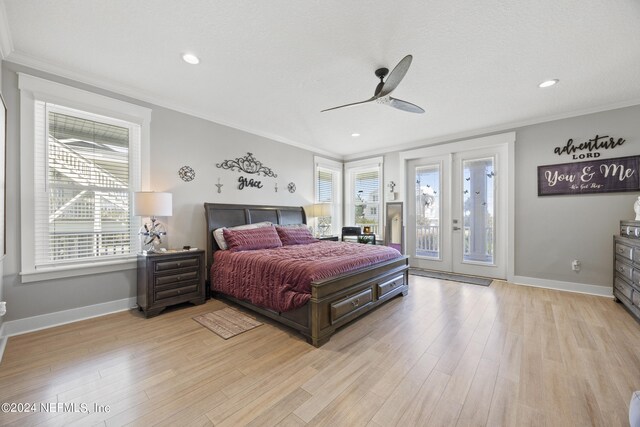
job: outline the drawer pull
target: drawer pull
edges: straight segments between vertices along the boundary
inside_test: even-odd
[[[623,248],[619,248],[618,251],[621,253],[623,253]]]
[[[620,267],[619,270],[620,272],[624,272],[624,268],[622,267]]]
[[[182,279],[182,277],[181,276],[177,276],[177,279],[178,281]]]
[[[357,307],[359,304],[359,299],[360,298],[356,299],[350,303],[355,307]]]
[[[179,267],[183,264],[181,262],[177,262],[176,266],[177,264],[177,267]]]

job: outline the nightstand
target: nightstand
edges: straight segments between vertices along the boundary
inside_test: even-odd
[[[328,236],[318,237],[316,238],[320,240],[331,241],[339,241],[339,236],[335,235],[337,236]]]
[[[205,303],[205,250],[194,250],[166,253],[162,253],[143,255],[137,255],[137,303],[147,318],[156,316],[168,306],[185,302],[190,302],[197,305]]]

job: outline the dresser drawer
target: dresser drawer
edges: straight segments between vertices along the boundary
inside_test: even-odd
[[[392,279],[380,284],[377,284],[377,293],[379,298],[403,285],[404,283],[404,276],[400,275]]]
[[[632,302],[636,307],[640,307],[640,292],[639,292],[634,289],[632,296]]]
[[[193,280],[189,281],[185,281],[168,283],[163,285],[155,286],[154,289],[157,292],[163,291],[171,289],[186,287],[195,284],[197,285],[200,282],[197,280]]]
[[[174,297],[179,296],[191,297],[198,294],[198,284],[193,284],[193,285],[172,289],[161,291],[156,291],[155,296],[156,301],[160,300]]]
[[[332,324],[338,321],[348,315],[359,310],[364,307],[372,303],[373,299],[373,293],[371,288],[368,288],[354,295],[340,301],[331,304],[331,322]]]
[[[621,243],[616,243],[615,245],[615,249],[616,255],[621,256],[630,260],[634,258],[633,257],[634,248],[625,244]]]
[[[615,284],[615,288],[627,298],[632,301],[632,294],[634,293],[634,289],[628,284],[623,280],[618,277],[616,277],[614,284]]]
[[[623,237],[630,237],[634,239],[637,239],[640,235],[640,228],[636,225],[621,225],[620,228],[620,235]]]
[[[154,277],[154,281],[155,285],[163,285],[178,282],[198,279],[199,273],[196,269],[196,271],[187,271],[176,274],[157,276]]]
[[[640,264],[640,249],[636,248],[637,249],[633,251],[633,259],[634,263],[636,263]]]
[[[617,273],[624,277],[627,281],[631,282],[633,279],[633,268],[629,265],[625,263],[618,260],[616,260],[615,265],[615,269]]]
[[[199,258],[189,258],[185,259],[157,262],[155,264],[155,271],[164,271],[168,270],[185,268],[190,267],[198,267],[199,263]]]

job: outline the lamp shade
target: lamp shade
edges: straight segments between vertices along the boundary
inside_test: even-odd
[[[151,217],[160,216],[172,216],[172,194],[164,192],[135,192],[133,199],[133,214],[136,216],[147,216]]]
[[[331,216],[331,205],[328,203],[319,203],[313,205],[313,212],[315,217],[324,217]]]

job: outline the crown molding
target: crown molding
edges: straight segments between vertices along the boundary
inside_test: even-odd
[[[0,0],[0,60],[3,60],[10,56],[14,49],[7,16],[6,11],[5,4],[4,0]]]
[[[136,100],[155,105],[245,132],[299,148],[315,153],[342,159],[342,155],[307,144],[291,140],[280,135],[262,131],[233,122],[221,119],[205,112],[201,112],[130,86],[107,80],[94,75],[76,72],[55,64],[35,58],[19,51],[13,51],[4,61],[51,74],[131,98],[131,100]]]
[[[537,117],[519,121],[505,123],[499,125],[439,136],[432,138],[397,145],[391,149],[385,148],[368,151],[366,157],[374,155],[380,155],[447,143],[459,141],[464,139],[475,138],[508,131],[515,131],[519,128],[559,120],[608,111],[623,108],[640,105],[640,98],[636,98],[628,100],[569,112]],[[365,158],[365,154],[351,154],[343,156],[343,162]]]

